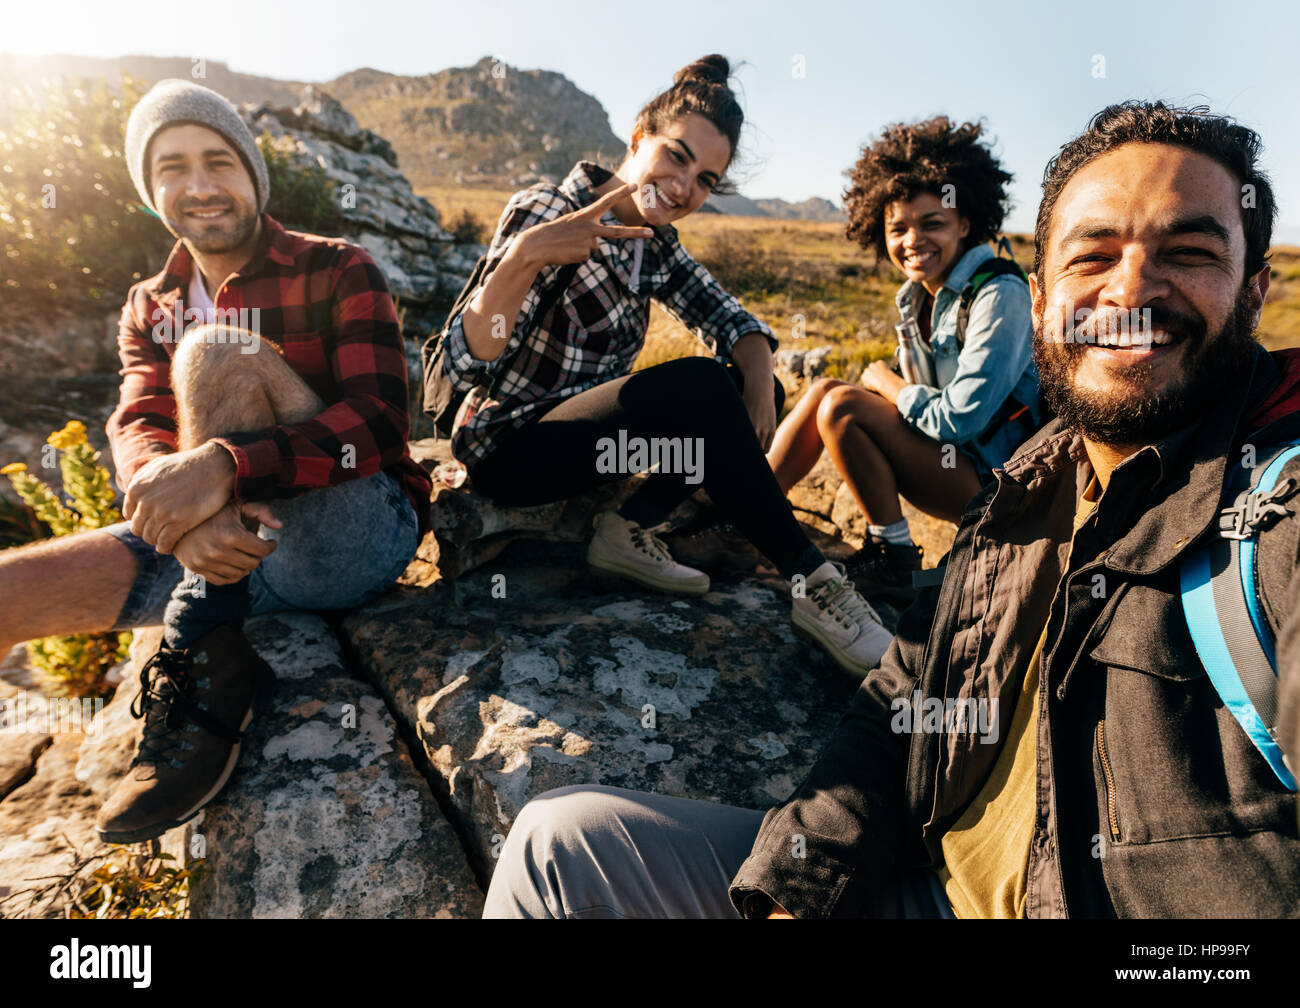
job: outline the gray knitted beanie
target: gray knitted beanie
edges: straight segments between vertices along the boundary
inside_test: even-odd
[[[146,159],[152,138],[163,128],[181,123],[193,123],[210,128],[223,136],[240,155],[254,183],[259,212],[264,211],[269,197],[269,181],[265,162],[250,131],[233,105],[224,97],[204,86],[183,79],[168,79],[159,82],[136,104],[128,119],[125,140],[125,156],[132,179],[144,203],[156,212],[149,182],[149,168]]]

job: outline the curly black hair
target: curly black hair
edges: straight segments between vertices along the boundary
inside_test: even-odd
[[[1132,100],[1107,106],[1094,116],[1085,131],[1067,143],[1048,163],[1044,171],[1043,194],[1038,211],[1035,234],[1035,270],[1041,277],[1054,208],[1065,186],[1077,172],[1101,156],[1127,143],[1164,144],[1178,146],[1211,157],[1235,176],[1242,188],[1242,219],[1246,242],[1245,275],[1248,280],[1267,264],[1277,207],[1270,179],[1260,164],[1264,145],[1258,133],[1228,117],[1212,114],[1207,106],[1177,107],[1161,101],[1147,102]],[[1243,198],[1248,191],[1254,198],[1250,200]]]
[[[885,259],[884,209],[895,200],[909,200],[925,191],[941,198],[950,193],[958,210],[969,222],[968,247],[993,239],[999,233],[1008,208],[1007,185],[1014,176],[1002,169],[987,143],[982,142],[982,123],[955,124],[944,115],[920,122],[888,124],[877,139],[863,146],[859,161],[845,173],[851,181],[843,196],[848,216],[846,236]]]

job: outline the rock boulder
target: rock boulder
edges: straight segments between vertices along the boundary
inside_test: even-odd
[[[510,824],[527,800],[550,788],[576,783],[601,783],[763,808],[786,798],[820,750],[856,685],[824,656],[793,636],[788,585],[774,575],[718,581],[705,597],[688,601],[596,579],[586,569],[582,544],[514,541],[490,562],[454,581],[426,589],[402,588],[347,617],[342,631],[363,669],[400,719],[412,725],[431,765],[439,772],[462,831],[472,837],[481,860],[488,866]]]

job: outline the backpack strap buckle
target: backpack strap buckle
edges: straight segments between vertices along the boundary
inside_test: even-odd
[[[1222,509],[1219,516],[1219,533],[1222,538],[1241,540],[1252,538],[1257,532],[1282,516],[1288,515],[1293,512],[1281,503],[1295,492],[1295,482],[1288,477],[1268,492],[1254,492],[1243,495],[1238,504]]]

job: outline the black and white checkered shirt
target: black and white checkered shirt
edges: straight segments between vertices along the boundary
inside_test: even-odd
[[[599,239],[597,252],[582,265],[546,319],[534,318],[543,294],[562,267],[551,265],[542,268],[523,302],[504,352],[491,363],[472,357],[465,338],[462,314],[450,320],[446,371],[456,387],[470,389],[453,425],[453,447],[457,458],[471,467],[488,456],[499,438],[523,426],[565,398],[628,374],[642,347],[648,326],[651,297],[693,332],[716,355],[729,357],[740,336],[756,331],[765,334],[774,350],[777,344],[768,326],[748,312],[682,247],[675,228],[665,224],[648,239]],[[504,209],[489,249],[483,282],[505,255],[515,237],[527,229],[590,205],[597,199],[596,188],[613,176],[609,171],[586,161],[578,163],[559,187],[542,182],[515,194]],[[601,218],[604,223],[620,224],[611,210]],[[487,394],[495,382],[495,397]]]

